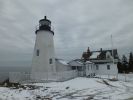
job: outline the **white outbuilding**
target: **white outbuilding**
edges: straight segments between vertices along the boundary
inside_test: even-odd
[[[78,76],[85,76],[85,69],[84,71],[85,66],[84,62],[80,59],[77,59],[73,60],[68,63],[71,67],[72,70],[76,70],[78,72]]]
[[[83,71],[83,66],[84,66],[83,62],[79,59],[74,59],[76,60],[73,60],[68,63],[71,67],[72,70]]]
[[[65,60],[61,59],[55,59],[56,69],[57,72],[70,71],[71,69],[71,67]]]

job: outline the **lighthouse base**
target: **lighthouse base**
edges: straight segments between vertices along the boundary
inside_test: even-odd
[[[35,81],[36,82],[41,82],[52,81],[56,81],[57,77],[56,79],[56,73],[52,72],[35,72],[31,74],[31,80]]]

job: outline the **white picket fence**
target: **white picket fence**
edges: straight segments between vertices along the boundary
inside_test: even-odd
[[[14,83],[19,82],[42,82],[57,81],[65,81],[73,78],[78,77],[78,72],[76,70],[72,70],[70,71],[66,71],[53,73],[48,72],[50,73],[43,73],[45,72],[41,73],[40,72],[38,73],[34,73],[34,75],[30,74],[31,73],[17,72],[10,72],[9,75],[9,81],[12,82],[16,82]],[[31,77],[32,75],[32,79]]]
[[[109,75],[96,75],[96,77],[106,79],[114,79],[115,78],[119,80],[120,81],[133,82],[133,74],[113,74],[115,75],[111,74],[107,74]]]
[[[79,72],[75,70],[70,70],[72,71],[67,71],[52,73],[48,72],[50,73],[36,73],[36,75],[35,76],[30,74],[31,73],[19,72],[14,72],[4,73],[0,73],[0,80],[1,82],[6,79],[9,78],[9,81],[12,82],[42,82],[57,81],[64,81],[80,76],[82,76],[83,72]],[[133,81],[133,74],[117,74],[113,75],[95,75],[100,78],[104,78],[109,79],[116,78],[121,81]],[[31,80],[31,76],[35,77],[34,78],[34,79]]]
[[[118,74],[118,80],[123,81],[129,82],[127,81],[131,82],[132,81],[133,83],[133,74]]]
[[[59,81],[65,81],[73,78],[78,77],[78,72],[75,70],[70,70],[72,71],[59,72],[55,73],[58,74],[56,76],[56,80]]]

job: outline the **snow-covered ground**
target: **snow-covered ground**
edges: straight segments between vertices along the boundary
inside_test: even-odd
[[[106,79],[90,78],[79,77],[68,81],[62,82],[41,83],[29,84],[32,85],[39,86],[39,88],[31,90],[27,87],[27,89],[19,88],[20,89],[15,89],[3,87],[0,87],[0,100],[91,100],[89,99],[94,100],[133,100],[133,81],[126,82],[122,81],[110,81]]]

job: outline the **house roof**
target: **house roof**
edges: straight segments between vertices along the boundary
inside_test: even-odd
[[[118,61],[118,56],[117,49],[113,49],[113,57],[112,56],[112,50],[102,50],[102,49],[98,51],[92,51],[91,53],[92,55],[90,57],[90,61],[94,63],[108,63],[113,62],[113,58],[114,56],[114,62],[117,63]],[[109,55],[109,58],[106,56]]]
[[[94,59],[96,60],[91,60],[93,63],[98,64],[109,63],[113,63],[113,60],[103,60],[97,59],[99,60]],[[114,63],[117,63],[118,61],[118,59],[114,59]]]
[[[79,59],[75,59],[75,60],[70,61],[68,64],[72,66],[83,66],[83,62]]]
[[[101,52],[93,52],[91,56],[90,55],[90,59],[94,59],[98,57],[100,53]]]
[[[93,51],[91,52],[92,54],[90,57],[91,61],[93,59],[94,61],[94,59],[98,60],[98,59],[102,60],[106,59],[106,54],[108,51],[111,55],[112,57],[112,50],[101,50],[97,51]],[[113,49],[113,55],[114,59],[118,59],[118,56],[117,49]]]

